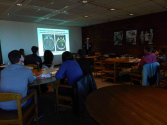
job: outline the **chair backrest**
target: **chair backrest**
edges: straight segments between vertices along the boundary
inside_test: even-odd
[[[154,63],[146,64],[143,66],[142,75],[142,85],[145,86],[149,86],[155,83],[158,83],[159,79],[159,68],[160,64],[157,62]],[[150,83],[151,82],[153,83]]]
[[[4,102],[8,101],[19,100],[23,97],[22,96],[21,94],[7,93],[3,92],[4,93],[0,92],[0,102]]]
[[[85,107],[85,102],[88,95],[92,92],[97,89],[97,87],[94,79],[92,75],[90,74],[89,74],[85,76],[80,79],[77,83],[77,92],[74,87],[74,95],[78,94],[76,95],[79,97],[77,97],[78,99],[73,98],[73,102],[78,103],[79,112],[82,113],[84,111]],[[74,102],[77,101],[79,102]],[[74,108],[76,108],[75,106]]]
[[[95,56],[101,56],[103,55],[99,52],[95,52]]]
[[[115,62],[103,60],[101,63],[101,68],[102,70],[107,68],[106,65],[113,65],[114,71],[116,70],[116,63]]]

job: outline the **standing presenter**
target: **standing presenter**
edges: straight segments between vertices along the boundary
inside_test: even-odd
[[[92,43],[89,42],[89,38],[87,38],[85,43],[83,45],[83,49],[87,50],[86,51],[86,55],[88,55],[92,48]]]

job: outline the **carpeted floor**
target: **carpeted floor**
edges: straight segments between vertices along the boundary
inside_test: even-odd
[[[41,111],[45,114],[44,115],[40,120],[39,119],[40,125],[98,125],[89,115],[87,111],[85,111],[82,117],[82,120],[76,115],[71,112],[73,111],[69,109],[65,111],[60,111],[60,114],[58,115],[54,112],[53,89],[49,86],[48,85],[49,89],[48,92],[45,93],[40,96],[40,107]],[[113,80],[108,80],[101,82],[101,78],[99,77],[95,77],[96,85],[97,83],[97,88],[100,88],[113,85],[120,85],[125,83],[117,83],[113,84]],[[35,122],[33,122],[32,125],[35,125]]]

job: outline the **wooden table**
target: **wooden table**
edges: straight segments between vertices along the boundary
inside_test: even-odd
[[[122,58],[109,58],[104,61],[110,61],[118,63],[128,63],[130,64],[135,63],[139,63],[140,62],[139,58],[137,62],[136,59]]]
[[[85,56],[85,58],[94,58],[92,59],[99,57],[97,56]],[[79,59],[81,57],[76,57],[76,59]]]
[[[38,79],[38,78],[35,80],[34,81],[31,85],[30,83],[29,86],[35,86],[39,85],[44,84],[52,83],[52,87],[54,91],[54,99],[55,113],[56,111],[56,89],[55,91],[56,87],[55,87],[57,82],[58,85],[60,82],[60,80],[56,80],[55,75],[54,74],[51,78],[42,79]],[[52,68],[54,69],[47,68],[49,69],[42,70],[42,68],[39,72],[37,69],[32,69],[32,72],[35,73],[36,76],[38,76],[42,74],[47,74],[51,72],[54,72],[58,70],[58,68]]]
[[[166,89],[150,87],[139,86],[123,85],[114,85],[116,86],[111,86],[102,88],[95,91],[89,95],[86,101],[86,107],[88,112],[94,120],[95,120],[102,125],[167,125],[167,91]]]

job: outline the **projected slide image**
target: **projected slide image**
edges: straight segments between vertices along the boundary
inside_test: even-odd
[[[52,51],[53,55],[59,55],[63,53],[65,51],[70,51],[69,34],[69,30],[63,29],[57,29],[41,28],[37,28],[38,39],[39,55],[39,56],[43,56],[45,51],[45,50],[49,50]]]
[[[54,39],[54,35],[47,34],[43,34],[43,44],[44,52],[46,50],[55,51]]]
[[[66,51],[66,40],[65,35],[55,35],[56,41],[56,50],[59,51]]]

